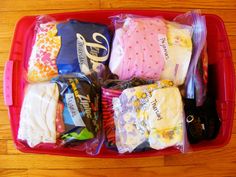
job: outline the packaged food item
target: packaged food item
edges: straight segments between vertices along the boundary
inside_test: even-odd
[[[110,44],[111,38],[110,33],[107,26],[105,25],[95,23],[78,21],[73,19],[67,21],[59,23],[57,26],[58,34],[61,38],[62,42],[62,46],[57,58],[57,64],[59,73],[63,74],[75,72],[82,72],[88,74],[95,70],[98,74],[98,76],[104,72],[106,65],[108,65],[108,60],[110,53]]]
[[[99,85],[97,85],[95,77],[92,74],[87,76],[81,73],[73,73],[75,74],[64,75],[60,75],[51,81],[58,84],[60,95],[60,100],[64,103],[63,118],[64,116],[65,131],[61,135],[61,139],[63,140],[62,145],[67,147],[72,146],[78,145],[78,149],[88,145],[85,141],[92,140],[87,142],[91,145],[91,143],[103,139],[102,136],[101,114],[100,107],[100,90]],[[92,149],[86,149],[87,153],[93,154],[97,154],[99,152],[102,142],[102,141]]]
[[[28,142],[27,143],[30,147],[34,147],[42,143],[56,143],[56,124],[55,124],[58,101],[59,97],[59,93],[58,89],[57,84],[53,83],[42,82],[42,83],[29,84],[26,89],[25,94],[24,100],[22,106],[20,116],[20,120],[18,134],[18,139]]]
[[[116,130],[116,143],[119,153],[133,152],[138,146],[144,143],[149,144],[149,147],[158,150],[163,149],[169,147],[176,146],[177,148],[184,149],[184,114],[182,100],[179,90],[175,87],[159,88],[157,84],[152,84],[150,85],[140,86],[132,88],[125,89],[119,97],[120,98],[113,98],[113,103],[114,115]]]
[[[56,63],[56,59],[61,46],[61,37],[57,35],[57,27],[56,29],[57,22],[54,21],[51,17],[45,16],[39,16],[36,21],[34,41],[31,53],[28,64],[27,71],[27,79],[29,82],[33,82],[48,81],[52,78],[56,76],[58,73]]]

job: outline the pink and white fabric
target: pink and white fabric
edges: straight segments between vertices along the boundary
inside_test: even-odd
[[[159,79],[162,71],[164,67],[165,60],[168,59],[168,46],[166,34],[167,30],[166,26],[163,20],[159,18],[129,17],[124,20],[124,23],[121,28],[116,29],[115,34],[111,56],[109,66],[111,71],[119,76],[119,79],[129,79],[133,77],[138,77],[150,79]]]

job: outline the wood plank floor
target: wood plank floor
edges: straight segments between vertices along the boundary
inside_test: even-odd
[[[200,177],[236,177],[236,115],[234,120],[233,133],[230,143],[223,148],[198,152],[192,153],[167,156],[163,156],[148,158],[126,159],[99,159],[81,158],[65,157],[49,155],[24,154],[16,150],[12,141],[7,109],[4,105],[3,100],[3,87],[2,89],[4,64],[8,60],[8,56],[15,25],[19,18],[26,15],[54,13],[59,12],[78,11],[92,9],[156,9],[178,11],[184,12],[193,9],[200,9],[205,13],[211,13],[219,15],[224,21],[229,36],[235,67],[236,65],[236,0],[171,0],[148,0],[144,1],[138,0],[34,0],[1,0],[0,5],[0,99],[0,177],[79,177],[77,176],[86,177],[92,176],[95,177],[104,177],[109,176],[116,177],[124,176],[135,177],[140,176],[144,177],[151,176],[184,176],[191,177],[195,176]]]

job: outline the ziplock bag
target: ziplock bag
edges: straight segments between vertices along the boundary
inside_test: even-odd
[[[116,27],[113,43],[111,57],[109,65],[110,68],[113,73],[118,75],[120,79],[129,79],[133,77],[138,77],[146,79],[163,80],[171,80],[177,85],[181,85],[184,83],[191,57],[192,51],[192,43],[191,39],[192,35],[192,27],[187,25],[178,24],[174,22],[167,21],[160,17],[145,17],[127,14],[120,14],[120,15],[112,17],[114,26]]]
[[[201,15],[199,11],[191,11],[187,13],[182,15],[177,16],[174,20],[176,22],[183,24],[191,25],[193,28],[193,35],[192,39],[193,43],[193,52],[191,60],[185,83],[185,97],[188,99],[196,99],[196,106],[200,106],[203,105],[205,98],[206,100],[207,84],[207,77],[204,77],[202,73],[206,76],[207,70],[207,62],[208,64],[206,50],[203,50],[205,45],[206,45],[206,39],[207,33],[205,17]],[[201,56],[202,51],[204,51],[204,56]]]
[[[113,98],[114,117],[116,129],[116,143],[119,153],[133,152],[140,144],[145,144],[151,148],[158,150],[163,149],[174,146],[182,150],[186,149],[185,148],[184,121],[184,114],[182,100],[179,90],[175,87],[158,88],[158,84],[149,84],[151,85],[140,86],[132,88],[125,89],[119,97],[120,98]]]
[[[193,53],[185,84],[185,105],[186,121],[187,131],[189,142],[193,144],[199,142],[203,140],[210,140],[215,138],[219,132],[220,127],[221,123],[216,109],[216,104],[214,99],[207,95],[208,69],[208,62],[207,49],[206,38],[207,32],[205,18],[204,16],[201,16],[199,11],[192,11],[182,15],[180,15],[175,18],[175,20],[181,23],[188,24],[193,26]]]
[[[163,80],[164,79],[173,81],[175,85],[179,86],[180,85],[184,84],[192,54],[192,28],[191,26],[179,24],[174,22],[166,21],[165,21],[167,28],[167,33],[168,47],[167,49],[169,57],[166,61],[165,59],[165,64],[160,78]]]
[[[48,81],[52,78],[56,76],[58,73],[56,63],[56,59],[58,55],[61,45],[61,37],[57,35],[57,29],[56,27],[57,23],[52,17],[48,16],[39,16],[36,20],[35,30],[34,37],[31,54],[29,58],[28,64],[26,69],[27,71],[27,79],[29,82],[33,82]]]
[[[60,75],[51,81],[58,84],[60,95],[60,100],[64,103],[63,118],[64,118],[65,130],[60,137],[63,140],[61,145],[68,147],[72,147],[76,149],[85,149],[87,153],[92,154],[98,154],[103,142],[102,122],[101,118],[100,101],[100,88],[97,82],[96,76],[92,75],[95,73],[89,75],[85,75],[81,73],[74,73],[67,75]]]
[[[116,97],[119,97],[122,92],[124,89],[142,85],[153,83],[153,81],[147,81],[142,79],[136,78],[134,78],[130,80],[122,80],[114,79],[106,80],[102,88],[102,106],[103,122],[103,126],[105,134],[106,139],[106,143],[107,147],[112,148],[116,147],[115,142],[115,131],[114,116],[114,112],[112,108],[112,99]]]
[[[108,60],[110,53],[110,44],[111,38],[110,33],[107,26],[105,25],[95,23],[78,21],[73,19],[67,20],[69,21],[62,22],[57,25],[58,35],[61,37],[62,43],[61,49],[58,55],[57,62],[58,70],[60,74],[70,73],[75,72],[81,72],[88,74],[95,70],[98,74],[98,77],[102,74],[105,69],[106,65],[108,65]]]
[[[113,17],[113,23],[116,28],[112,46],[111,59],[110,57],[109,67],[112,73],[118,75],[119,79],[123,80],[130,79],[136,77],[147,79],[151,79],[158,80],[163,69],[165,61],[168,59],[167,42],[167,36],[166,38],[167,29],[164,20],[159,17],[150,18],[152,17],[145,17],[135,16],[127,14],[123,15],[122,14],[117,16]]]
[[[25,95],[21,110],[20,117],[20,123],[18,131],[18,139],[28,142],[27,143],[31,148],[35,147],[41,143],[47,143],[56,144],[56,126],[55,124],[57,108],[59,96],[59,91],[57,85],[58,84],[46,82],[41,83],[29,84],[25,91]]]

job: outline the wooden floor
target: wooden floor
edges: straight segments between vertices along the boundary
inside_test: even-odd
[[[74,177],[81,176],[85,177],[92,176],[110,176],[114,177],[127,176],[159,176],[186,176],[190,177],[195,176],[202,177],[207,176],[211,177],[215,176],[218,177],[223,176],[227,177],[236,176],[236,116],[234,123],[233,134],[230,143],[224,148],[199,152],[183,155],[164,156],[149,158],[127,159],[100,159],[78,158],[64,157],[48,155],[44,155],[24,154],[16,150],[12,141],[8,116],[7,109],[4,105],[2,91],[2,80],[4,67],[4,63],[7,61],[12,37],[14,30],[14,25],[19,18],[26,15],[73,11],[78,11],[90,9],[113,9],[117,8],[136,9],[159,9],[185,12],[187,10],[199,8],[205,13],[213,13],[218,15],[224,20],[229,37],[235,64],[236,60],[236,0],[140,0],[142,1],[133,0],[56,0],[0,0],[0,80],[0,93],[0,177],[37,177],[41,176],[46,177]]]

